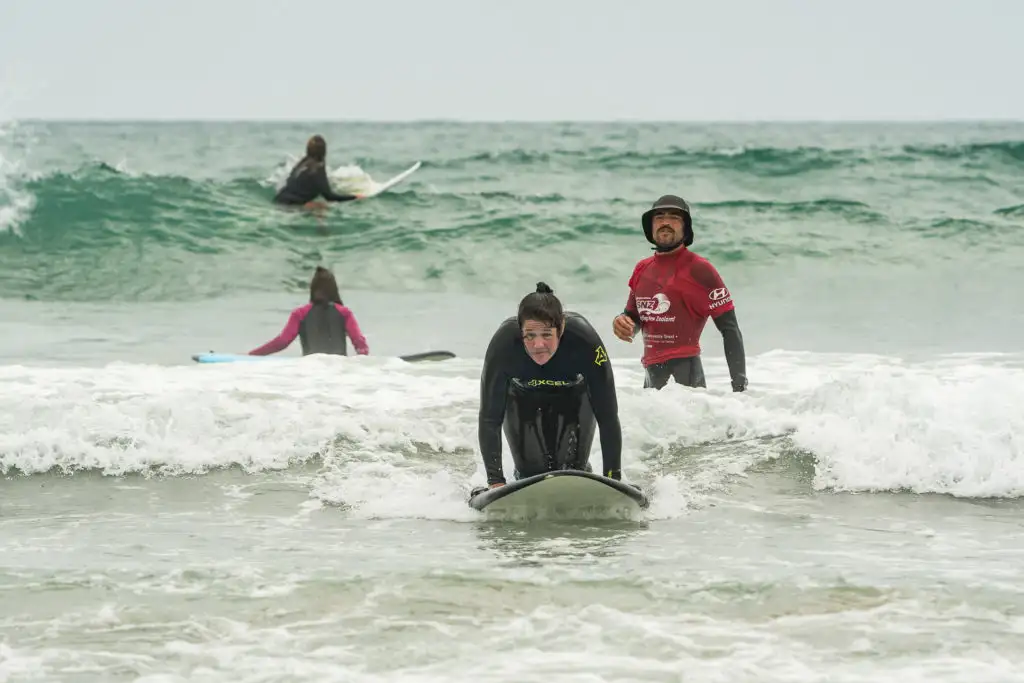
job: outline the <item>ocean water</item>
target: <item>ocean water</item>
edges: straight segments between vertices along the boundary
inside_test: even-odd
[[[0,681],[569,681],[1024,681],[1024,316],[1024,123],[824,124],[115,123],[11,121],[0,126]],[[464,503],[468,489],[484,481],[475,432],[481,356],[496,326],[541,279],[604,335],[618,387],[625,477],[651,492],[651,509],[631,520],[484,520]],[[702,340],[709,387],[643,391],[638,345],[619,342],[609,332],[635,262],[649,254],[638,216],[664,193],[681,194],[694,205],[695,251],[713,261],[733,293],[747,352],[749,392],[731,393],[719,332],[709,323]],[[370,344],[371,356],[302,359],[292,347],[276,362],[201,367],[189,359],[200,351],[244,352],[275,336],[305,293],[314,266],[331,267]],[[339,186],[393,175],[419,159],[423,167],[395,189],[371,200],[335,206],[323,218],[271,206],[274,189],[313,132],[325,135]],[[454,360],[409,365],[396,355],[450,349]]]

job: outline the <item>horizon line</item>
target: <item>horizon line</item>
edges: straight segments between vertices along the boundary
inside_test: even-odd
[[[112,124],[139,123],[167,124],[174,123],[238,123],[279,124],[302,123],[329,124],[345,123],[364,124],[468,124],[472,125],[487,124],[539,125],[562,124],[649,124],[726,125],[756,125],[771,124],[808,125],[837,124],[841,125],[890,124],[1009,123],[1024,123],[1024,118],[997,117],[903,118],[861,118],[839,119],[788,118],[740,119],[648,119],[626,118],[588,119],[555,118],[549,119],[505,119],[430,117],[394,119],[299,117],[295,118],[273,117],[262,118],[210,117],[206,118],[198,117],[37,117],[10,117],[7,122],[58,123],[108,123]]]

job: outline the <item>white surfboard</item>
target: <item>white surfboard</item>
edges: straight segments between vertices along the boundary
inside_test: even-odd
[[[363,194],[364,198],[372,197],[380,194],[390,189],[403,181],[420,168],[422,162],[418,161],[411,166],[400,173],[385,181],[380,183],[373,181],[370,186]]]
[[[400,173],[382,182],[375,181],[371,176],[357,166],[349,166],[339,167],[330,173],[332,182],[337,192],[359,195],[364,198],[374,197],[392,188],[405,180],[422,166],[422,162],[418,161]]]
[[[541,518],[570,519],[634,519],[649,503],[647,498],[636,486],[591,473],[571,470],[560,470],[511,482],[502,487],[475,492],[468,501],[471,507],[485,513],[489,517],[498,517],[502,519],[525,520]]]

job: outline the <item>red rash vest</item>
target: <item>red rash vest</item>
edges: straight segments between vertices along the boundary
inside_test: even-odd
[[[644,342],[642,362],[644,367],[665,362],[671,359],[697,356],[701,352],[699,340],[708,317],[715,318],[735,308],[732,297],[720,275],[710,262],[684,247],[673,253],[657,253],[638,262],[629,281],[630,292],[626,307],[627,313],[640,318]]]

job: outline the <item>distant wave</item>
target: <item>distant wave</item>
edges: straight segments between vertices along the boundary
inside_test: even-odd
[[[671,168],[681,166],[772,176],[794,175],[831,169],[843,165],[852,165],[865,161],[856,150],[827,150],[815,148],[782,149],[778,148],[714,149],[704,150],[668,146],[663,150],[655,152],[621,151],[606,147],[596,147],[579,150],[532,151],[519,149],[501,152],[481,153],[450,160],[441,164],[448,168],[462,168],[481,164],[517,166],[563,166],[581,169],[598,168],[609,170],[626,170],[636,168]]]
[[[913,156],[937,158],[948,161],[967,161],[987,163],[999,162],[1024,165],[1024,141],[1002,141],[998,142],[979,143],[960,145],[942,145],[924,146],[908,145],[903,148],[905,153]]]
[[[1001,208],[994,211],[996,215],[1012,217],[1024,217],[1024,204]]]
[[[913,163],[932,160],[965,164],[1001,164],[1024,165],[1024,141],[1004,141],[1000,142],[960,145],[909,145],[887,148],[829,148],[810,146],[786,147],[722,147],[702,148],[667,145],[662,149],[649,151],[619,150],[604,145],[579,149],[533,150],[523,149],[478,153],[441,162],[440,167],[463,168],[482,164],[516,166],[554,166],[616,170],[635,168],[666,168],[683,167],[707,169],[758,176],[792,176],[879,163]]]
[[[641,256],[650,252],[640,233],[637,194],[653,178],[684,169],[713,192],[714,199],[693,202],[698,251],[720,263],[777,264],[781,260],[907,260],[951,240],[963,247],[986,241],[987,251],[1019,248],[1024,237],[1019,228],[1024,204],[1002,199],[1020,191],[1006,180],[1019,178],[1024,142],[1008,141],[979,144],[836,149],[812,146],[691,148],[669,145],[657,152],[623,151],[605,143],[578,150],[559,149],[498,151],[431,160],[406,184],[375,199],[335,208],[325,225],[308,213],[272,206],[274,188],[267,169],[212,179],[188,175],[132,172],[121,164],[92,161],[74,169],[5,176],[7,195],[17,198],[0,229],[0,296],[64,300],[159,300],[217,296],[224,293],[292,289],[314,263],[340,263],[367,287],[500,288],[540,262],[585,284],[621,270],[624,253]],[[976,195],[987,191],[1003,205],[972,205]],[[935,203],[947,190],[960,196],[955,203]]]

